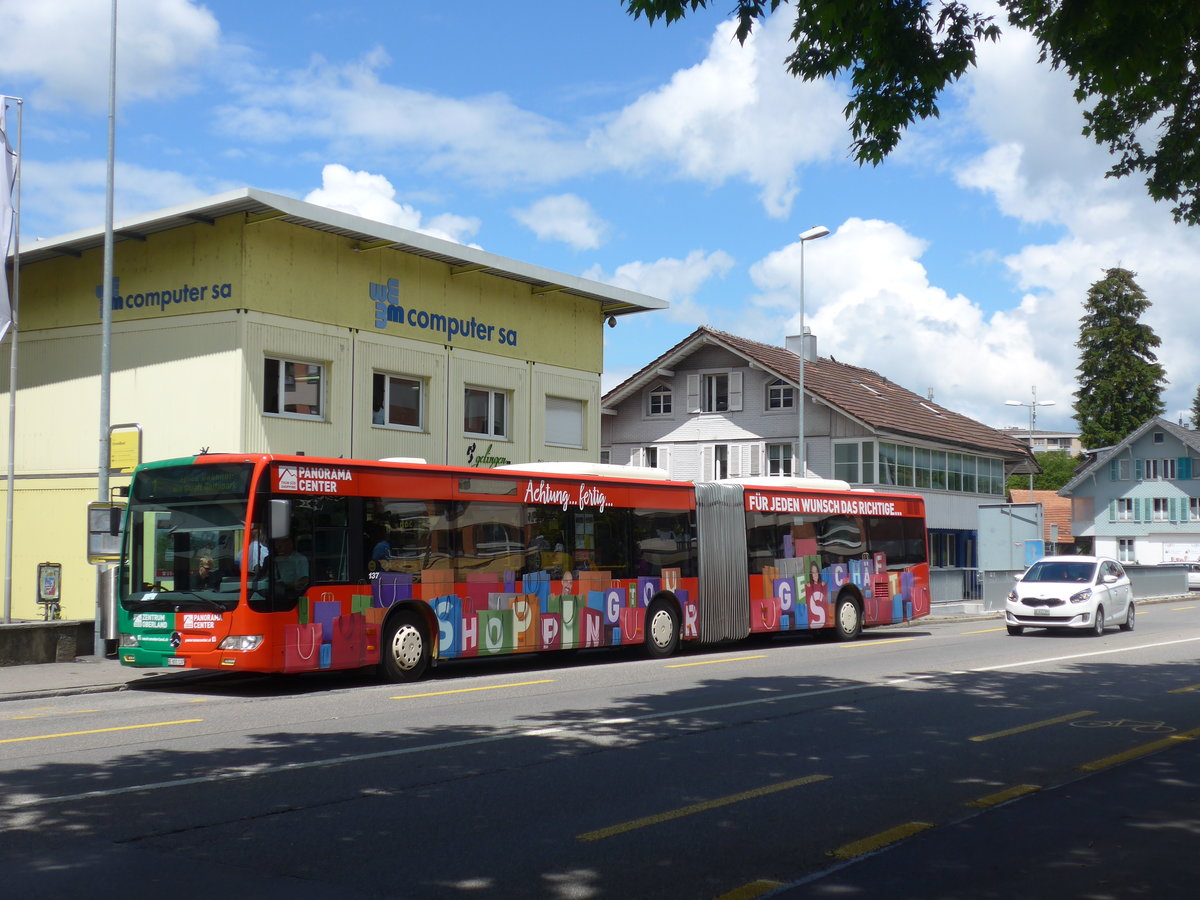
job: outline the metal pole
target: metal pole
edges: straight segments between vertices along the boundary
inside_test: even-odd
[[[13,545],[14,522],[16,407],[18,341],[18,319],[20,288],[20,195],[23,128],[23,99],[14,98],[18,109],[17,155],[14,178],[13,267],[13,289],[11,299],[11,327],[10,363],[8,437],[5,557],[3,622],[11,623],[12,597]],[[7,249],[0,247],[0,263]],[[0,152],[6,152],[6,148],[0,147]]]
[[[805,333],[805,241],[802,236],[800,243],[801,266],[800,289],[800,345],[797,399],[798,419],[798,471],[794,474],[798,477],[806,477],[807,473],[806,462],[804,416],[804,395]]]
[[[109,493],[110,438],[109,433],[110,413],[111,347],[113,286],[113,228],[114,206],[116,94],[117,12],[117,0],[111,1],[109,92],[105,230],[104,241],[101,326],[100,401],[98,483],[98,500],[107,502]],[[96,573],[96,593],[94,635],[94,654],[102,658],[106,651],[103,624],[104,569],[98,566]]]

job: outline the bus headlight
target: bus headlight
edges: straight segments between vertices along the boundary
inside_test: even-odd
[[[219,645],[218,649],[224,651],[228,650],[237,651],[251,651],[257,649],[263,640],[263,635],[237,635],[224,638]]]
[[[118,640],[118,648],[136,648],[140,646],[138,636],[131,634],[120,634]]]

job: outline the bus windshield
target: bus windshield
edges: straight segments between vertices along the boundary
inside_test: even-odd
[[[224,611],[237,607],[240,585],[240,567],[252,467],[244,464],[204,466],[183,466],[141,471],[131,489],[121,570],[121,602],[128,611],[185,608]]]

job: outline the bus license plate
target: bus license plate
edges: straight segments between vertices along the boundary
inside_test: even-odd
[[[183,658],[177,657],[167,658],[167,665],[177,667],[186,667],[186,660]]]

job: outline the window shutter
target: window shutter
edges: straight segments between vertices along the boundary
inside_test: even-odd
[[[743,373],[739,372],[731,372],[729,376],[729,411],[740,411],[743,407]]]
[[[697,374],[691,374],[687,376],[687,409],[689,413],[700,413],[700,396],[701,376]]]
[[[1191,471],[1191,457],[1184,456],[1177,459],[1177,471],[1176,475],[1178,480],[1190,480],[1192,476]]]
[[[658,467],[670,473],[670,446],[660,446],[658,450]]]
[[[749,476],[757,476],[762,474],[763,445],[756,443],[749,446],[750,457]]]
[[[1115,458],[1110,460],[1109,467],[1110,481],[1116,481],[1120,480],[1119,473],[1119,460]]]
[[[1139,458],[1134,461],[1135,464],[1134,479],[1138,481],[1145,480],[1145,461]]]
[[[702,480],[709,481],[713,480],[714,476],[714,451],[711,445],[702,448],[701,457],[701,472]]]
[[[644,465],[644,449],[639,447],[632,449],[630,457],[630,465],[635,466],[640,466]]]
[[[1169,498],[1169,517],[1171,522],[1175,523],[1180,521],[1179,502],[1179,498],[1171,497],[1173,498]]]
[[[1109,504],[1108,515],[1108,521],[1113,522],[1117,521],[1117,510],[1118,500],[1111,500]]]

